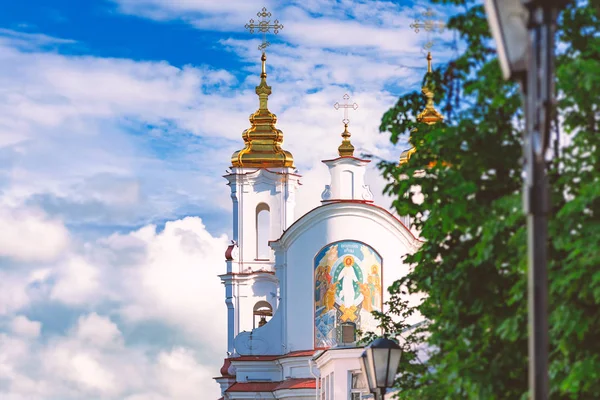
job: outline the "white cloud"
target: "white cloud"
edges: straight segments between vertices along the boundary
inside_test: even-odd
[[[25,295],[23,300],[11,307],[12,311],[31,306],[31,301],[43,302],[45,297],[32,299],[27,293],[29,282],[43,282],[52,286],[45,298],[85,308],[107,308],[129,331],[150,321],[181,333],[152,351],[142,343],[126,344],[121,328],[111,317],[94,312],[81,315],[75,324],[63,334],[55,334],[43,341],[31,341],[39,337],[41,323],[18,314],[10,322],[11,334],[0,334],[0,398],[26,399],[59,398],[67,400],[84,398],[129,399],[192,399],[202,392],[213,398],[218,397],[218,386],[211,380],[224,357],[225,317],[224,293],[218,275],[224,269],[223,256],[227,243],[226,237],[215,238],[208,233],[199,218],[189,218],[168,222],[160,233],[155,226],[148,226],[127,234],[116,234],[70,249],[65,262],[57,262],[48,270],[35,270],[17,283]]]
[[[26,317],[22,315],[16,315],[11,322],[11,329],[14,334],[18,336],[28,337],[35,338],[39,336],[41,328],[41,323],[37,321],[31,321]]]
[[[44,262],[53,260],[61,254],[68,245],[69,235],[61,221],[51,219],[40,210],[6,207],[0,206],[0,256],[8,257],[18,261],[28,262],[33,261]]]
[[[81,256],[72,256],[56,268],[55,275],[57,282],[53,287],[51,293],[51,299],[60,301],[68,305],[76,306],[78,305],[89,304],[98,299],[99,293],[98,293],[101,288],[100,279],[100,272],[97,267],[91,264]]]
[[[83,342],[89,343],[94,346],[103,347],[114,345],[121,345],[122,340],[120,331],[116,324],[106,318],[101,317],[96,313],[92,313],[88,315],[80,318],[74,330],[74,336]]]
[[[224,250],[228,246],[225,236],[214,238],[206,230],[200,219],[188,217],[182,220],[167,222],[162,232],[157,233],[154,227],[148,227],[127,235],[114,235],[105,241],[107,250],[113,250],[117,256],[127,253],[137,253],[140,257],[136,263],[127,266],[128,271],[123,271],[122,287],[125,297],[123,314],[130,322],[149,321],[161,321],[183,330],[192,340],[204,343],[220,343],[224,332],[225,320],[224,292],[217,275],[224,272]],[[206,321],[211,321],[212,329],[207,329]]]
[[[65,400],[88,398],[119,399],[196,399],[201,392],[208,398],[217,398],[219,388],[210,382],[214,367],[201,364],[195,351],[181,346],[158,352],[155,356],[139,347],[134,348],[124,347],[121,333],[111,319],[95,314],[81,316],[76,328],[67,336],[51,338],[48,342],[42,344],[5,334],[0,335],[0,399],[27,399],[58,398]],[[105,334],[91,333],[97,329]]]
[[[124,13],[138,15],[158,20],[176,19],[180,18],[194,20],[203,16],[203,14],[216,15],[221,16],[221,24],[214,23],[209,26],[213,29],[217,29],[225,27],[231,24],[242,16],[245,18],[247,14],[253,16],[264,6],[269,7],[273,2],[269,0],[261,1],[259,9],[252,1],[244,0],[230,0],[226,2],[217,2],[213,0],[182,0],[169,2],[164,0],[112,0],[117,4],[119,11]]]
[[[140,62],[124,59],[106,59],[90,56],[73,57],[45,51],[34,46],[38,43],[26,34],[20,40],[31,39],[31,48],[23,50],[11,40],[0,40],[0,130],[0,146],[4,146],[0,174],[0,187],[3,191],[2,202],[14,208],[26,203],[40,207],[70,223],[122,224],[141,225],[157,215],[164,218],[177,217],[177,208],[183,205],[206,204],[213,198],[219,198],[219,193],[213,190],[232,148],[212,152],[224,162],[219,167],[209,158],[199,158],[189,153],[193,149],[201,153],[205,146],[200,139],[195,147],[182,146],[177,139],[180,133],[192,132],[215,138],[225,132],[232,138],[237,136],[236,129],[225,128],[210,121],[197,124],[206,108],[228,114],[220,108],[236,104],[233,99],[217,101],[223,96],[214,89],[221,87],[227,93],[235,79],[229,72],[203,66],[178,68],[163,62]],[[181,148],[172,160],[160,160],[150,147],[153,141]],[[239,113],[238,124],[240,134],[248,113],[234,108],[232,113]],[[190,170],[200,161],[201,167],[212,174],[199,176]],[[145,134],[137,137],[129,133],[139,130]],[[222,201],[214,201],[212,207],[221,208]],[[0,39],[7,34],[0,30]]]

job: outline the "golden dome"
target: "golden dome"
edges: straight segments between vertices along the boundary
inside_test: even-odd
[[[338,148],[338,154],[342,157],[353,157],[355,148],[352,144],[350,140],[351,135],[348,131],[348,125],[346,122],[344,125],[344,131],[341,135],[343,139],[341,144]]]
[[[428,125],[432,125],[443,120],[443,116],[435,109],[434,102],[434,93],[432,89],[431,79],[432,67],[432,57],[430,52],[428,52],[427,59],[428,65],[425,84],[422,88],[422,93],[427,99],[425,108],[422,112],[418,114],[416,120],[421,123],[424,123]],[[416,147],[411,147],[401,153],[399,164],[402,165],[407,163],[410,158],[416,151]]]
[[[261,82],[256,88],[256,93],[259,98],[259,109],[251,115],[249,119],[251,127],[245,130],[242,134],[245,144],[244,149],[234,152],[231,158],[232,167],[263,168],[288,167],[294,167],[293,162],[293,157],[291,153],[281,148],[283,141],[283,132],[275,127],[277,120],[276,115],[270,112],[267,105],[268,97],[271,93],[271,88],[266,81],[266,54],[263,52],[261,59],[262,63]]]

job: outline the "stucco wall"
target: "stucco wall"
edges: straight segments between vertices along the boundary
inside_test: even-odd
[[[324,246],[330,243],[343,240],[353,240],[366,243],[379,253],[383,259],[382,272],[384,291],[384,302],[388,297],[386,288],[393,282],[408,272],[408,268],[402,261],[403,256],[417,249],[418,242],[406,228],[394,217],[386,211],[378,207],[361,203],[342,202],[327,204],[312,211],[299,220],[286,231],[280,240],[272,245],[276,250],[276,268],[281,284],[282,301],[280,306],[284,312],[283,325],[284,344],[288,351],[300,350],[314,348],[314,257]]]

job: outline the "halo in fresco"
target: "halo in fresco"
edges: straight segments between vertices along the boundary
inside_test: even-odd
[[[315,258],[314,265],[315,299],[315,347],[332,347],[337,345],[341,338],[341,326],[345,323],[354,323],[357,329],[365,330],[374,330],[377,324],[372,315],[372,311],[381,311],[382,299],[381,265],[382,261],[380,256],[369,246],[363,243],[355,241],[343,241],[330,244],[321,250]]]

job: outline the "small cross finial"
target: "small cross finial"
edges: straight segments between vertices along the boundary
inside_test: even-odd
[[[422,20],[418,18],[412,23],[411,22],[410,27],[414,29],[415,33],[419,33],[422,28],[426,33],[426,41],[423,47],[423,51],[430,51],[434,44],[434,42],[430,35],[433,33],[440,33],[444,30],[445,26],[444,22],[440,20],[436,20],[433,18],[437,15],[430,6],[425,11],[421,13],[423,18]]]
[[[342,121],[344,125],[344,131],[341,135],[343,139],[341,144],[338,148],[338,152],[340,156],[353,156],[354,151],[354,147],[350,141],[351,134],[348,130],[349,119],[348,118],[348,110],[351,109],[356,110],[358,107],[358,103],[353,103],[351,104],[347,101],[351,98],[348,94],[344,94],[343,98],[344,100],[344,105],[337,102],[333,105],[336,110],[343,109],[344,111],[344,118]]]
[[[284,25],[280,24],[278,20],[274,20],[271,24],[270,17],[272,16],[271,12],[267,11],[266,7],[263,7],[262,10],[257,13],[257,16],[262,19],[255,21],[250,18],[249,23],[245,24],[245,28],[249,30],[253,34],[255,29],[263,35],[263,42],[257,47],[260,51],[264,52],[266,48],[270,45],[266,38],[266,34],[271,32],[272,28],[274,34],[278,34],[280,30],[284,28]]]
[[[341,107],[344,111],[344,118],[342,121],[346,127],[349,123],[348,114],[348,110],[351,109],[355,110],[359,107],[357,103],[349,104],[348,101],[351,97],[347,94],[344,94],[343,98],[345,101],[344,105],[337,102],[334,105],[334,109],[339,110]]]

